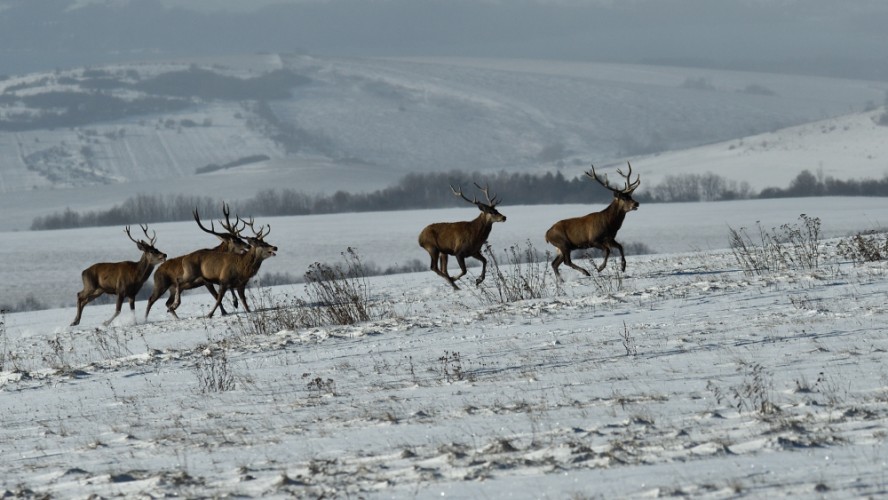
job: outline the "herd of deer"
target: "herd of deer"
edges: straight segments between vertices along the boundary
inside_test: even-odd
[[[226,314],[222,301],[226,292],[230,290],[235,308],[240,298],[246,312],[250,311],[244,292],[249,280],[257,274],[263,260],[276,255],[277,248],[263,240],[270,233],[270,226],[260,227],[257,233],[252,219],[248,222],[239,217],[232,223],[227,205],[223,205],[224,222],[219,223],[226,232],[216,232],[214,224],[208,229],[202,224],[197,209],[192,213],[200,229],[219,238],[221,242],[216,248],[199,250],[167,260],[166,255],[155,247],[156,233],[149,237],[147,225],[140,225],[148,241],[132,239],[129,225],[124,231],[143,253],[139,262],[97,263],[82,271],[83,289],[77,295],[77,314],[71,326],[79,325],[84,305],[105,293],[117,295],[116,310],[105,326],[119,316],[124,298],[129,298],[130,310],[135,311],[135,297],[156,265],[160,264],[154,274],[154,287],[146,308],[146,320],[153,304],[166,292],[171,291],[166,304],[169,313],[178,318],[175,311],[181,305],[181,291],[203,286],[207,288],[215,299],[215,305],[207,316],[211,318],[217,309]],[[601,179],[593,168],[585,174],[613,193],[614,199],[605,210],[556,222],[545,234],[545,240],[556,248],[556,256],[551,264],[556,276],[560,280],[559,266],[563,263],[589,276],[589,271],[571,262],[571,251],[580,249],[597,248],[604,251],[604,262],[596,269],[600,273],[606,266],[612,247],[620,251],[621,269],[625,271],[626,261],[622,245],[614,239],[627,214],[640,206],[631,196],[640,183],[640,175],[632,180],[632,167],[629,163],[628,173],[616,170],[626,180],[623,188],[612,187],[605,176]],[[478,207],[482,213],[472,221],[430,224],[420,232],[418,244],[430,254],[432,271],[444,278],[454,289],[458,289],[455,282],[467,273],[465,259],[470,256],[482,262],[482,272],[475,282],[478,286],[485,278],[487,261],[481,250],[491,231],[493,223],[507,220],[495,207],[502,201],[489,194],[489,188],[474,184],[485,196],[487,203],[465,197],[460,188],[451,188],[453,194]],[[449,255],[456,257],[461,273],[451,278],[447,269]],[[245,236],[241,234],[249,226],[254,236]]]
[[[131,261],[93,264],[82,272],[83,290],[77,294],[77,314],[71,326],[79,325],[84,305],[105,293],[117,295],[116,309],[114,315],[104,323],[108,324],[119,315],[124,298],[128,298],[131,310],[135,311],[135,297],[156,265],[160,264],[154,274],[154,287],[146,309],[146,320],[154,302],[170,289],[170,295],[166,303],[167,309],[174,317],[181,302],[181,291],[205,285],[217,301],[207,317],[212,316],[217,308],[226,313],[221,303],[226,291],[231,290],[237,308],[236,291],[246,311],[250,311],[244,292],[248,281],[257,274],[263,260],[276,255],[277,247],[265,242],[264,238],[270,233],[270,226],[260,227],[257,233],[252,218],[249,222],[239,218],[232,224],[227,204],[222,206],[226,221],[220,224],[227,232],[217,232],[213,223],[208,230],[201,222],[197,209],[192,213],[200,229],[217,237],[221,242],[216,248],[199,250],[167,260],[166,255],[155,247],[156,233],[149,237],[146,225],[140,225],[148,241],[132,239],[128,225],[124,231],[143,253],[138,263]],[[240,234],[249,226],[254,236],[247,236]],[[219,285],[218,293],[214,286]]]

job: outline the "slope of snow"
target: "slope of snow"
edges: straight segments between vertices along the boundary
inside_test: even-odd
[[[756,191],[769,187],[785,188],[804,169],[816,175],[842,180],[857,179],[881,179],[888,174],[888,127],[877,124],[879,117],[887,111],[882,108],[871,112],[850,114],[766,133],[679,151],[672,151],[654,156],[637,158],[634,162],[651,166],[645,174],[646,182],[656,185],[669,175],[699,174],[709,172],[737,181],[746,181]]]
[[[11,496],[314,496],[503,498],[626,497],[688,495],[696,498],[820,496],[884,496],[888,407],[885,379],[886,265],[854,266],[836,259],[830,242],[823,246],[824,265],[819,270],[789,270],[761,276],[745,276],[729,252],[717,251],[633,257],[624,276],[610,270],[588,279],[569,273],[559,292],[547,284],[548,297],[505,304],[491,302],[469,284],[456,293],[431,272],[369,279],[372,300],[387,312],[378,319],[357,325],[249,331],[263,316],[238,314],[209,320],[199,317],[210,308],[206,297],[184,303],[180,322],[158,317],[147,323],[124,313],[112,327],[100,327],[112,306],[88,306],[81,327],[67,328],[73,309],[3,315],[0,440],[0,490]],[[255,305],[287,304],[303,287],[279,287],[252,296]]]
[[[678,149],[729,140],[737,152],[760,147],[766,139],[739,142],[738,138],[852,113],[884,98],[885,85],[875,82],[678,68],[535,61],[437,59],[403,60],[318,58],[299,56],[260,56],[205,63],[217,71],[248,77],[273,68],[286,68],[310,79],[311,83],[294,89],[292,98],[268,103],[287,129],[283,141],[250,102],[198,102],[187,110],[118,120],[71,128],[0,133],[0,207],[5,213],[0,229],[26,229],[33,217],[69,208],[80,210],[109,206],[137,193],[219,193],[227,198],[251,196],[264,187],[287,187],[311,193],[340,190],[363,191],[385,187],[409,172],[455,169],[578,172],[591,162],[606,164],[651,151]],[[1,83],[5,95],[24,85],[16,94],[57,89],[52,82],[70,74],[17,76]],[[132,68],[144,76],[188,68],[187,61],[164,64],[115,65],[105,69],[118,75]],[[270,162],[196,176],[195,169],[260,154],[271,158]],[[782,178],[797,175],[797,162],[777,162]],[[713,165],[675,160],[685,169],[712,170]],[[803,163],[817,169],[820,161],[816,156]],[[824,170],[835,169],[832,157],[824,160]],[[872,176],[880,176],[885,168],[874,164]],[[872,153],[875,164],[882,160],[880,148]],[[650,170],[668,170],[651,163]]]

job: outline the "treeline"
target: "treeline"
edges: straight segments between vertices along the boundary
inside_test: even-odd
[[[758,197],[763,198],[778,198],[824,196],[872,196],[877,197],[888,196],[888,173],[880,179],[848,180],[840,180],[830,176],[816,175],[808,170],[803,170],[796,178],[791,181],[789,187],[783,189],[774,187],[763,189]]]
[[[608,203],[613,196],[585,176],[567,179],[560,172],[541,175],[500,172],[491,175],[454,170],[449,172],[417,173],[407,175],[393,186],[367,193],[353,193],[339,191],[331,195],[310,194],[292,189],[270,189],[261,191],[251,198],[229,202],[234,212],[256,216],[276,216],[398,210],[465,206],[465,202],[453,195],[448,186],[461,186],[468,197],[484,195],[472,185],[490,186],[491,196],[498,195],[509,205],[560,204],[571,203],[601,205]],[[633,196],[641,203],[713,201],[758,198],[817,196],[888,196],[888,176],[880,180],[840,180],[818,177],[805,169],[785,188],[769,188],[755,194],[747,183],[738,183],[710,173],[668,176],[657,185],[643,188]],[[210,217],[217,213],[222,201],[205,196],[167,195],[139,195],[107,210],[76,212],[70,209],[57,213],[34,218],[31,230],[39,230],[189,220],[195,207]],[[620,176],[611,176],[611,184],[622,185]]]

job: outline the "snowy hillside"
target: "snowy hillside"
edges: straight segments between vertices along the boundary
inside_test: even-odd
[[[735,153],[762,144],[741,142],[739,138],[853,113],[884,100],[886,85],[875,82],[678,68],[528,61],[439,59],[345,59],[268,55],[206,61],[124,65],[12,77],[0,82],[0,194],[0,207],[6,215],[0,229],[25,229],[34,217],[69,208],[76,210],[104,208],[139,193],[208,194],[227,198],[248,197],[267,187],[287,187],[311,193],[343,190],[362,191],[385,187],[408,172],[459,169],[540,171],[558,169],[573,174],[593,162],[605,164],[648,153],[734,140]],[[289,98],[264,97],[258,85],[250,93],[214,98],[212,92],[236,79],[255,82],[280,70],[294,79]],[[52,118],[75,124],[36,129],[34,124],[53,123]],[[681,161],[683,168],[709,170],[709,164]],[[182,95],[190,85],[209,95]],[[76,114],[85,107],[93,114]],[[649,170],[661,170],[652,161]]]
[[[770,186],[784,188],[804,169],[815,174],[842,180],[855,179],[881,179],[888,174],[888,127],[877,123],[885,111],[885,107],[871,112],[857,113],[723,142],[636,159],[637,164],[651,165],[645,180],[656,185],[669,175],[698,174],[710,172],[732,180],[748,182],[755,192]]]
[[[73,308],[2,315],[0,351],[0,443],[0,493],[10,497],[179,496],[423,498],[754,497],[878,497],[888,493],[886,478],[888,411],[885,264],[852,265],[837,257],[827,241],[818,270],[789,269],[755,276],[742,273],[730,252],[710,251],[631,258],[625,276],[610,271],[587,279],[571,274],[559,292],[548,281],[542,298],[502,304],[470,286],[456,293],[430,272],[369,279],[370,297],[380,317],[354,326],[274,327],[273,314],[202,319],[209,306],[205,297],[184,303],[181,322],[158,317],[145,324],[125,313],[111,327],[100,327],[112,306],[88,306],[81,327],[67,328]],[[253,294],[254,305],[286,304],[305,292],[300,285]]]

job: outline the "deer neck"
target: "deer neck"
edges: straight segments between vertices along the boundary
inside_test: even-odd
[[[140,259],[136,264],[137,276],[140,283],[144,283],[150,275],[153,270],[155,265],[149,261],[147,254],[143,254]]]
[[[621,226],[626,216],[626,211],[621,208],[619,203],[616,199],[602,212],[610,222],[610,225],[614,231],[618,230]]]
[[[482,240],[486,240],[490,233],[494,222],[486,213],[482,213],[471,222],[473,230],[472,232],[482,238]]]
[[[257,272],[263,260],[259,252],[260,248],[255,248],[245,254],[238,256],[239,267],[246,277],[250,277]]]

